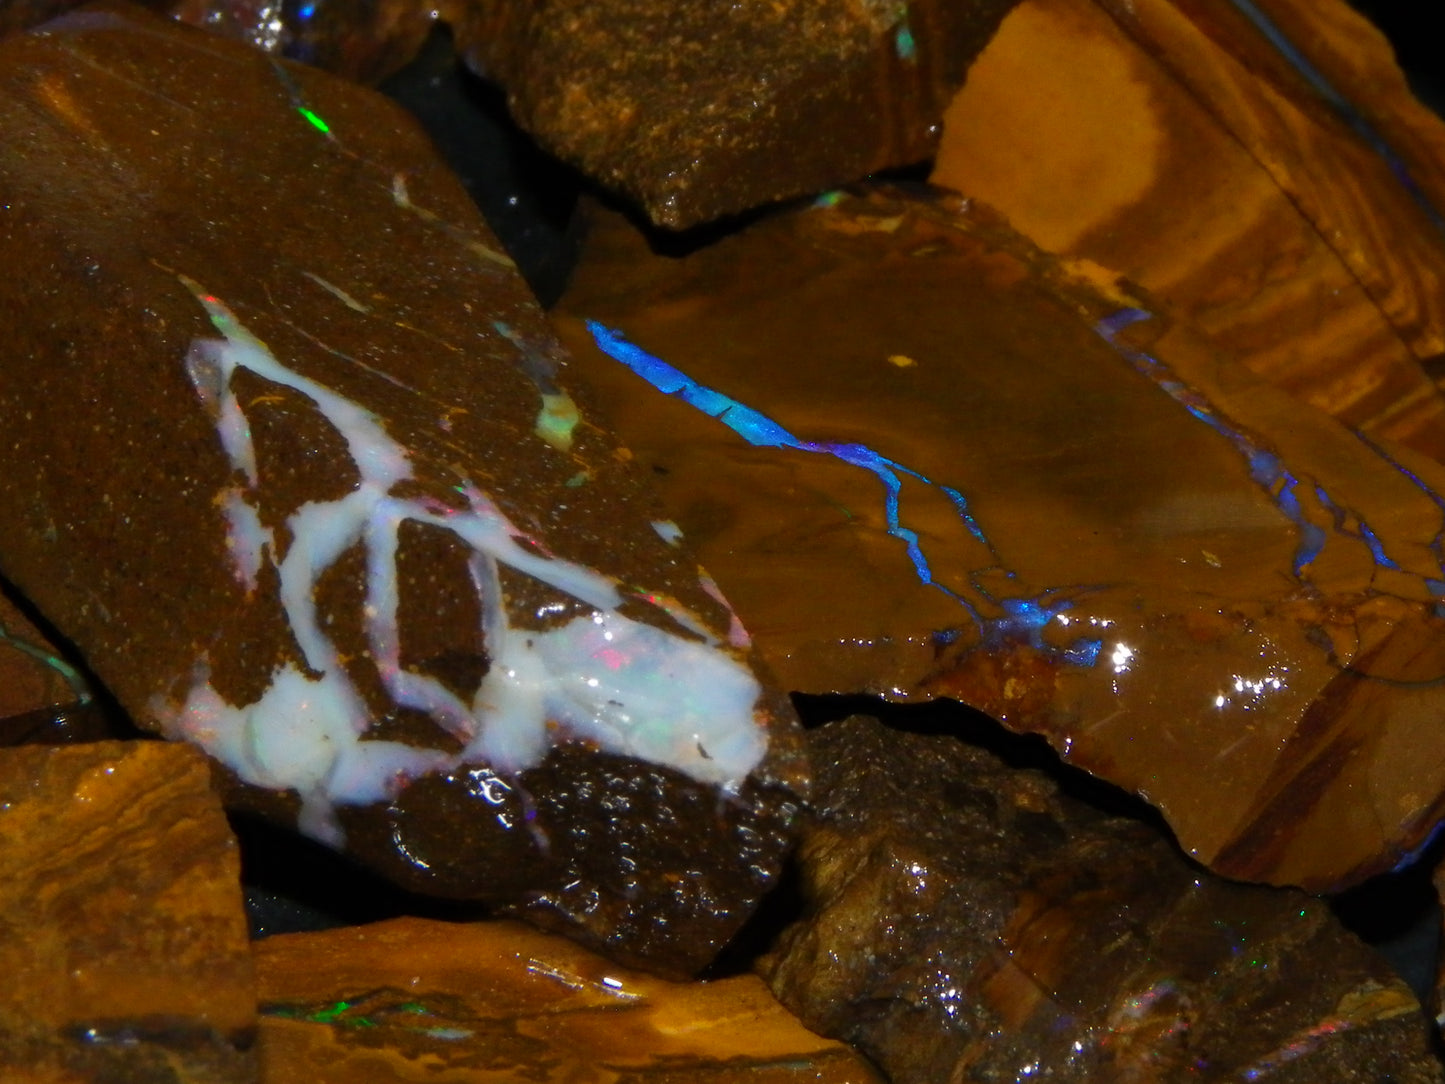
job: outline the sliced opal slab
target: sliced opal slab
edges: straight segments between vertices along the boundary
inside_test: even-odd
[[[1186,327],[1090,265],[1045,258],[990,214],[957,197],[891,191],[829,198],[682,258],[657,256],[620,220],[600,226],[568,298],[563,326],[623,437],[653,471],[670,508],[788,688],[811,692],[872,690],[899,699],[956,696],[1018,729],[1045,734],[1065,757],[1156,802],[1190,853],[1228,875],[1324,888],[1398,864],[1427,836],[1445,806],[1445,620],[1441,616],[1445,473],[1436,463],[1369,441],[1265,384]]]
[[[786,846],[793,791],[804,779],[788,702],[749,668],[745,632],[564,375],[566,361],[508,259],[410,121],[371,92],[120,6],[83,9],[0,46],[0,434],[0,568],[81,651],[89,665],[141,724],[204,748],[238,789],[235,798],[357,854],[411,888],[507,905],[624,955],[679,972],[702,966],[771,882]]]

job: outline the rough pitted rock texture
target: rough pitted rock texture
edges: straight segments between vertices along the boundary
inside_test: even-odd
[[[489,25],[460,45],[478,72],[503,84],[518,122],[553,153],[633,199],[660,226],[683,228],[784,198],[810,194],[881,170],[920,162],[934,153],[944,106],[1014,0],[903,3],[896,0],[756,0],[727,4],[701,0],[564,0],[558,4],[498,4]]]
[[[7,1082],[114,1081],[177,1084],[256,1084],[255,996],[236,845],[214,793],[206,760],[193,749],[161,742],[106,743],[72,747],[0,749],[0,974],[0,1078]]]
[[[217,33],[357,79],[379,80],[415,54],[436,19],[447,24],[472,68],[503,86],[518,121],[548,150],[635,201],[657,224],[678,229],[859,179],[873,171],[922,163],[936,150],[945,108],[962,83],[968,66],[1017,0],[755,0],[726,4],[700,0],[566,0],[560,2],[457,0],[324,0],[306,5],[237,3],[227,0],[149,0],[149,6]],[[0,30],[22,28],[75,5],[73,0],[28,0],[15,12],[0,11]]]
[[[893,732],[871,719],[855,716],[809,735],[818,768],[815,809],[800,852],[806,914],[784,934],[764,969],[778,998],[820,1033],[849,1040],[876,1060],[897,1084],[934,1084],[945,1080],[1090,1082],[1267,1081],[1294,1084],[1441,1081],[1418,1003],[1385,963],[1338,924],[1324,904],[1304,893],[1226,883],[1187,863],[1163,837],[1144,823],[1108,815],[1065,795],[1039,772],[1009,769],[993,755],[953,738]]]

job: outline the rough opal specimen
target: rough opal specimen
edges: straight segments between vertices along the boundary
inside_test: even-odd
[[[945,108],[964,80],[965,72],[1017,0],[741,0],[729,4],[706,0],[367,0],[146,0],[147,6],[208,30],[359,80],[377,81],[408,61],[437,22],[446,25],[460,53],[481,76],[505,89],[511,114],[544,148],[631,199],[657,223],[679,229],[866,176],[879,170],[917,165],[936,151]],[[21,0],[16,11],[0,4],[0,29],[26,26],[73,4],[74,0]]]
[[[258,1084],[262,1076],[257,1036],[256,990],[239,879],[239,855],[201,755],[191,748],[160,742],[99,742],[63,748],[0,749],[0,964],[7,979],[0,993],[0,1078],[8,1082],[75,1081],[173,1081],[179,1084]]]
[[[542,146],[633,200],[654,223],[677,230],[926,159],[936,150],[945,105],[1015,0],[914,0],[904,3],[887,0],[559,0],[542,5],[523,1],[483,6],[482,24],[458,43],[477,72],[504,85],[512,113]]]
[[[560,1084],[600,1081],[697,1081],[709,1084],[882,1084],[883,1078],[857,1052],[809,1031],[774,999],[758,976],[743,973],[707,982],[672,983],[620,966],[561,939],[506,920],[461,925],[409,917],[357,927],[267,938],[255,945],[263,1069],[267,1081],[306,1081],[312,1084],[434,1084],[498,1084],[513,1081]]]
[[[1445,405],[1434,366],[1445,348],[1445,124],[1413,96],[1386,40],[1343,0],[1275,0],[1213,4],[1155,0],[1026,0],[1011,11],[948,109],[932,182],[991,204],[1018,230],[1050,252],[1118,269],[1219,341],[1253,371],[1358,429],[1445,459]]]
[[[1444,1080],[1419,1002],[1386,962],[1342,927],[1324,904],[1299,891],[1233,884],[1199,871],[1148,825],[1097,811],[1038,772],[1007,768],[997,756],[947,735],[898,732],[855,716],[808,734],[818,767],[815,796],[800,850],[802,916],[782,936],[764,968],[778,996],[818,1032],[852,1041],[898,1084],[1045,1080],[1073,1084],[1198,1081],[1294,1084],[1353,1081],[1437,1082]]]
[[[0,323],[7,331],[0,353],[0,567],[79,648],[96,673],[142,724],[207,750],[237,788],[237,803],[262,809],[424,891],[491,900],[662,968],[700,967],[741,921],[777,871],[801,767],[787,703],[748,667],[746,632],[630,474],[627,458],[568,389],[562,355],[505,255],[409,121],[371,92],[123,7],[86,8],[0,46]]]
[[[1445,621],[1441,617],[1445,473],[1437,464],[1365,439],[1264,383],[1203,339],[1091,267],[1052,260],[960,197],[878,191],[780,215],[682,260],[656,257],[621,223],[601,227],[564,303],[567,333],[624,438],[654,471],[670,507],[788,687],[813,692],[874,690],[899,699],[952,695],[1017,728],[1045,734],[1065,757],[1156,802],[1191,853],[1228,875],[1325,888],[1395,865],[1426,837],[1445,807]]]

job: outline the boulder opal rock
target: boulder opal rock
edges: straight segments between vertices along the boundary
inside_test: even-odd
[[[1017,0],[748,0],[720,5],[709,0],[435,0],[316,0],[303,4],[257,3],[252,0],[150,0],[150,6],[229,37],[360,80],[379,80],[415,54],[435,20],[447,23],[465,60],[483,77],[504,87],[515,119],[547,150],[633,200],[659,225],[682,228],[928,159],[937,147],[944,109],[962,83],[969,64]],[[28,0],[9,25],[26,25],[74,0]]]
[[[414,890],[490,901],[664,970],[695,970],[732,934],[777,872],[802,771],[788,702],[749,669],[743,629],[633,477],[628,459],[569,388],[560,351],[506,257],[408,119],[371,92],[125,7],[91,7],[0,45],[0,323],[0,568],[82,651],[88,664],[142,725],[202,747],[225,773],[232,799],[351,852]]]
[[[513,114],[544,147],[632,199],[660,226],[683,228],[784,198],[801,196],[884,169],[915,164],[930,157],[936,148],[943,108],[1013,0],[916,0],[907,4],[888,0],[753,0],[724,4],[701,0],[568,0],[541,5],[525,2],[492,5],[475,33],[459,42],[475,69],[505,86]]]
[[[504,921],[460,925],[406,918],[360,928],[273,937],[255,946],[265,1079],[330,1084],[369,1082],[475,1084],[525,1080],[546,1084],[587,1081],[695,1081],[718,1084],[874,1084],[882,1079],[857,1052],[810,1032],[776,1001],[759,978],[745,973],[706,983],[676,984],[620,967],[561,939]]]
[[[25,728],[25,720],[35,721],[68,708],[79,708],[88,702],[90,693],[82,676],[61,657],[61,649],[49,641],[4,593],[0,593],[0,744],[11,744]]]
[[[463,31],[480,17],[479,7],[468,0],[443,0],[431,5],[412,0],[311,0],[300,4],[275,0],[138,0],[139,6],[277,55],[315,65],[362,82],[378,80],[402,65],[414,55],[440,15]],[[0,7],[0,34],[32,28],[83,4],[87,0],[6,0]]]
[[[765,969],[779,998],[818,1031],[853,1041],[899,1084],[946,1081],[1173,1082],[1181,1081],[1426,1082],[1445,1079],[1432,1051],[1419,1003],[1381,958],[1345,931],[1319,901],[1297,891],[1230,884],[1196,869],[1148,825],[1101,812],[1059,791],[1042,773],[1007,768],[996,756],[948,736],[892,732],[871,719],[854,717],[809,734],[818,766],[816,799],[801,848],[805,917],[787,931]]]
[[[994,205],[1020,231],[1052,253],[1090,260],[1128,275],[1209,333],[1258,373],[1357,428],[1409,444],[1438,458],[1445,454],[1445,399],[1434,388],[1445,343],[1445,124],[1412,97],[1384,39],[1342,0],[1264,0],[1257,4],[1222,4],[1183,0],[1027,0],[1010,12],[948,110],[933,181]]]
[[[1445,469],[1356,433],[1257,378],[1188,326],[1090,264],[1046,258],[984,210],[955,196],[886,190],[779,215],[680,260],[654,255],[631,229],[614,221],[595,236],[563,304],[566,333],[624,438],[652,470],[669,506],[788,687],[805,692],[877,691],[899,699],[952,695],[1023,731],[1044,733],[1068,759],[1156,802],[1191,853],[1228,875],[1326,888],[1407,859],[1445,812],[1445,618]]]
[[[241,899],[237,847],[211,787],[207,761],[193,749],[159,742],[105,742],[76,747],[0,749],[0,961],[6,980],[0,992],[0,1078],[11,1084],[59,1081],[174,1081],[178,1084],[252,1084],[259,1079],[252,963]]]

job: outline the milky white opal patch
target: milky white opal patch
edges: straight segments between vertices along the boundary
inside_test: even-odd
[[[604,750],[670,767],[702,782],[733,787],[761,762],[767,743],[754,711],[762,690],[749,669],[707,632],[706,626],[667,595],[641,595],[698,638],[678,635],[620,614],[622,591],[606,574],[545,553],[525,537],[469,477],[454,480],[465,507],[447,507],[429,498],[398,496],[398,484],[412,478],[410,455],[373,412],[282,364],[218,299],[183,277],[224,338],[193,342],[187,368],[199,396],[215,420],[219,442],[241,481],[218,495],[227,525],[235,574],[250,589],[267,561],[277,567],[282,607],[305,666],[284,663],[255,703],[231,705],[212,687],[206,658],[199,659],[182,702],[157,708],[170,734],[198,744],[248,784],[299,792],[303,803],[301,830],[335,845],[342,842],[334,808],[391,799],[412,777],[484,762],[499,771],[520,771],[538,764],[558,738],[579,737]],[[399,663],[397,551],[400,527],[407,522],[431,525],[455,535],[470,551],[471,584],[457,585],[479,596],[489,669],[470,702],[428,675],[406,670]],[[266,480],[259,470],[244,407],[231,387],[233,375],[241,368],[306,396],[343,437],[360,480],[351,492],[335,500],[308,502],[290,515],[284,557],[257,515]],[[424,712],[464,744],[459,754],[366,739],[372,720],[316,610],[316,582],[344,553],[359,545],[366,555],[365,603],[361,619],[382,684],[398,705]],[[512,626],[497,573],[502,564],[592,606],[593,613],[544,630]]]

